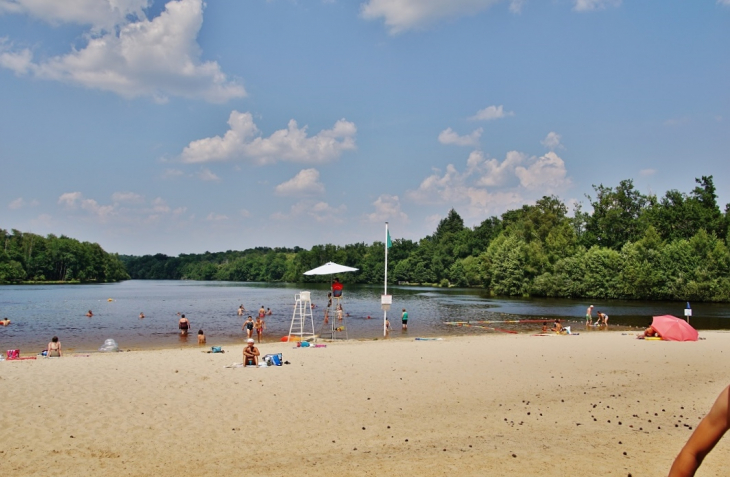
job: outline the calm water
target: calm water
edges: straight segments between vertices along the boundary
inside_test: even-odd
[[[320,332],[328,287],[324,285],[297,285],[226,282],[156,281],[132,280],[116,284],[74,285],[0,286],[0,316],[10,318],[13,324],[0,330],[0,350],[19,348],[25,353],[42,350],[53,335],[59,336],[66,350],[78,352],[96,350],[108,338],[116,339],[122,349],[197,346],[197,330],[203,328],[208,338],[208,345],[241,344],[246,334],[241,330],[243,319],[235,313],[240,303],[253,316],[261,305],[272,309],[273,315],[266,318],[266,340],[277,340],[289,331],[295,295],[303,290],[311,291],[314,305],[315,331]],[[393,308],[388,314],[394,330],[390,336],[400,337],[400,309],[407,308],[410,319],[406,336],[441,336],[494,332],[481,328],[463,328],[445,325],[445,321],[539,319],[563,318],[574,322],[573,326],[584,333],[583,318],[587,305],[592,304],[609,315],[611,328],[625,329],[635,326],[649,326],[652,315],[666,314],[683,315],[685,302],[594,301],[555,299],[496,299],[485,296],[481,290],[410,287],[394,287],[388,289],[393,296]],[[343,301],[349,338],[376,338],[382,335],[382,312],[379,305],[382,287],[347,287]],[[699,329],[730,329],[730,311],[727,304],[706,304],[694,303],[692,325]],[[186,314],[192,323],[191,335],[185,340],[177,332],[178,312]],[[516,324],[506,323],[493,326],[525,333],[539,330],[542,324]],[[95,313],[91,319],[84,316],[89,308]],[[144,311],[145,319],[137,318]]]

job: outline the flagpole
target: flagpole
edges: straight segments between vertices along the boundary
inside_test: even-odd
[[[387,295],[387,286],[388,264],[388,222],[385,222],[385,239],[384,243],[385,249],[385,262],[384,285],[384,295]],[[388,311],[384,310],[384,318],[383,327],[384,337],[387,336],[387,312]]]

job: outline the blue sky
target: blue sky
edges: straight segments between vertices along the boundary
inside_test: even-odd
[[[593,183],[614,186],[630,177],[642,192],[663,195],[667,189],[692,190],[695,176],[714,175],[721,206],[730,201],[730,0],[669,0],[658,2],[623,0],[266,0],[171,0],[0,0],[0,227],[43,234],[54,233],[100,243],[106,250],[121,253],[191,253],[266,246],[363,243],[383,239],[383,222],[389,221],[393,238],[422,239],[454,207],[469,226],[549,194],[587,206]]]

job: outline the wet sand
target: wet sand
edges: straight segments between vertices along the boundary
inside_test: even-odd
[[[584,333],[579,336],[492,335],[456,337],[437,342],[403,339],[333,343],[324,348],[294,349],[286,343],[261,344],[261,354],[281,352],[291,365],[265,369],[223,368],[241,360],[242,346],[227,346],[225,354],[206,354],[197,349],[166,349],[0,363],[0,398],[4,404],[0,420],[0,470],[17,475],[228,475],[243,471],[256,475],[475,475],[624,475],[666,475],[677,452],[729,379],[730,332],[700,332],[705,340],[693,343],[641,341],[619,332]],[[698,475],[724,475],[730,455],[730,438],[725,438],[706,459]]]

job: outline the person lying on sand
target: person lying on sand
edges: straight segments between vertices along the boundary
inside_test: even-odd
[[[703,460],[719,441],[730,427],[730,407],[727,403],[730,399],[730,392],[729,387],[725,387],[706,416],[701,421],[674,461],[669,473],[669,477],[690,477],[695,475]]]
[[[255,345],[254,339],[250,338],[247,341],[247,346],[243,350],[243,354],[244,366],[250,366],[248,365],[258,366],[258,357],[261,355],[258,349]]]
[[[652,327],[654,326],[650,326],[642,333],[638,335],[637,334],[638,339],[643,339],[649,337],[657,337],[661,338],[661,336],[657,330]]]

